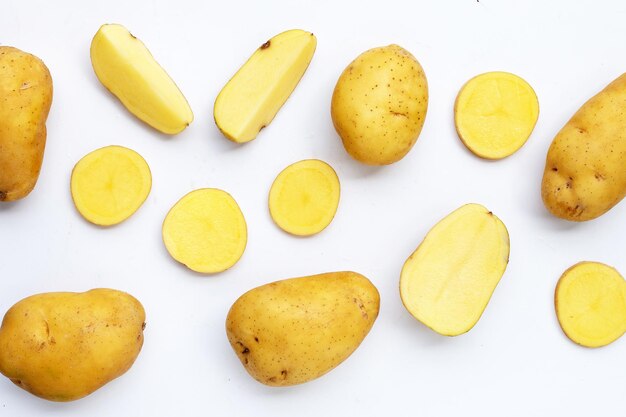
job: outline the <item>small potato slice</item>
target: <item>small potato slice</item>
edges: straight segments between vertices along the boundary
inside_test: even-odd
[[[457,133],[462,141],[472,153],[480,157],[494,160],[504,158],[516,152],[526,142],[533,130],[538,119],[539,107],[537,96],[531,86],[523,79],[513,74],[505,72],[489,72],[477,76],[468,81],[459,92],[455,104],[455,121]]]
[[[456,210],[443,219],[432,228],[412,255],[408,258],[403,267],[400,279],[400,291],[403,304],[414,317],[438,333],[448,336],[456,336],[469,331],[477,323],[486,307],[508,264],[510,247],[508,231],[502,221],[486,208],[478,204],[467,204]]]
[[[198,189],[187,194],[174,205],[167,215],[163,223],[162,234],[166,248],[172,257],[194,271],[202,273],[214,273],[221,272],[230,268],[242,257],[247,241],[247,226],[243,215],[236,201],[227,192],[217,189]]]
[[[90,222],[102,226],[111,226],[122,222],[136,212],[146,199],[151,190],[152,180],[151,174],[148,164],[136,151],[120,146],[108,146],[94,151],[88,154],[77,163],[72,172],[71,179],[71,192],[74,203],[77,209],[84,218]]]
[[[277,225],[286,232],[300,236],[309,236],[319,233],[329,225],[333,219],[338,207],[340,195],[340,184],[336,173],[331,166],[320,160],[303,160],[290,165],[279,174],[272,185],[269,196],[269,207],[272,218]]]
[[[586,347],[601,347],[609,344],[621,337],[626,331],[626,282],[617,270],[604,264],[596,262],[581,262],[571,267],[563,273],[556,287],[555,294],[555,308],[560,325],[564,332],[573,342]]]

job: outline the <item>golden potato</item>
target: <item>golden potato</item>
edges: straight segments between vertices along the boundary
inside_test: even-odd
[[[557,217],[572,221],[585,221],[594,219],[605,213],[622,200],[626,194],[626,114],[624,104],[626,97],[626,73],[615,80],[581,107],[555,137],[549,149],[544,172],[541,192],[543,201],[548,210]]]
[[[261,383],[272,386],[285,386],[303,383],[319,377],[333,369],[351,355],[368,333],[377,317],[379,310],[379,295],[377,290],[367,278],[355,272],[335,272],[305,277],[282,280],[255,288],[241,296],[232,306],[226,319],[226,330],[229,342],[249,374]]]
[[[408,153],[415,143],[422,129],[426,115],[428,103],[428,90],[426,76],[420,64],[409,52],[397,45],[391,45],[368,50],[355,59],[342,73],[334,90],[331,107],[331,114],[334,125],[348,153],[357,160],[370,165],[386,165],[399,161]]]
[[[15,201],[28,195],[34,188],[39,176],[43,158],[46,140],[46,123],[52,100],[52,80],[48,69],[39,58],[12,47],[0,46],[0,201]]]
[[[59,292],[39,294],[24,299],[11,307],[4,317],[0,331],[0,372],[21,388],[39,397],[53,401],[70,401],[80,399],[125,373],[135,361],[142,347],[145,315],[142,305],[133,296],[120,291],[108,289],[95,289],[84,293]]]
[[[400,291],[403,304],[414,317],[438,333],[448,336],[456,336],[471,330],[478,321],[486,307],[508,264],[510,246],[508,233],[504,224],[489,210],[478,204],[468,204],[461,207],[443,219],[432,228],[412,255],[407,259],[401,272]]]

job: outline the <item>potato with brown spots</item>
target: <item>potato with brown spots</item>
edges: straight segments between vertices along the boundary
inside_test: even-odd
[[[549,149],[542,184],[542,198],[547,209],[556,216],[571,221],[585,221],[594,219],[605,213],[622,200],[626,194],[626,73],[615,80],[599,93],[584,104],[555,137]]]
[[[249,374],[261,383],[272,386],[288,386],[302,383],[318,378],[336,367],[353,353],[371,329],[379,313],[379,292],[366,277],[354,272],[334,272],[311,276],[282,280],[255,288],[241,296],[231,307],[226,320],[226,330],[229,342]]]
[[[144,309],[137,299],[124,292],[108,289],[96,289],[83,293],[60,292],[39,294],[23,299],[8,310],[0,328],[0,372],[21,388],[39,397],[53,401],[73,401],[88,395],[126,372],[134,362],[142,348],[145,317]]]
[[[331,115],[336,130],[343,142],[346,151],[355,159],[369,165],[387,165],[399,161],[409,152],[415,143],[422,129],[426,115],[428,103],[428,88],[425,74],[420,64],[411,53],[396,44],[368,50],[355,59],[342,73],[334,90],[331,107]]]
[[[52,99],[52,80],[47,67],[39,58],[12,47],[0,46],[0,201],[14,201],[26,197],[33,189],[38,179],[42,163],[46,139],[46,122]]]

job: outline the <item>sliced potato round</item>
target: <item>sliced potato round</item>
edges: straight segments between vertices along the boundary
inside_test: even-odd
[[[303,160],[290,165],[279,174],[272,185],[269,195],[269,207],[272,218],[277,225],[286,232],[300,236],[309,236],[320,232],[328,226],[334,217],[338,207],[340,195],[340,183],[337,175],[331,166],[321,160]]]
[[[71,192],[74,203],[78,211],[86,220],[97,225],[108,226],[117,224],[125,220],[138,210],[146,199],[151,189],[152,181],[151,173],[148,164],[136,151],[120,146],[109,146],[95,150],[84,157],[74,166],[71,177]]]
[[[555,309],[560,324],[565,334],[575,343],[588,347],[599,347],[607,345],[616,340],[626,332],[626,282],[617,270],[604,264],[596,262],[582,262],[573,266],[564,272],[557,285],[555,292]]]
[[[164,221],[162,229],[163,240],[168,251],[173,258],[194,271],[202,273],[214,273],[221,272],[230,268],[241,258],[247,243],[247,228],[244,216],[236,202],[230,194],[218,189],[199,189],[189,193],[182,198],[171,208]]]
[[[516,152],[526,142],[533,130],[537,121],[539,113],[539,105],[537,97],[532,87],[524,80],[516,75],[505,72],[489,72],[477,76],[468,81],[460,90],[455,103],[455,122],[457,133],[462,141],[470,151],[480,157],[488,159],[502,159]]]

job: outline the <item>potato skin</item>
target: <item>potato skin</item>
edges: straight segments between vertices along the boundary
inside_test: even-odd
[[[547,209],[556,216],[567,220],[580,222],[595,219],[609,210],[623,199],[626,194],[626,108],[626,74],[623,74],[581,107],[555,137],[548,151],[542,184],[542,199]]]
[[[20,387],[39,397],[53,401],[72,401],[86,396],[127,371],[135,361],[143,344],[143,329],[145,325],[145,313],[141,304],[133,297],[123,292],[109,289],[96,289],[83,293],[60,292],[39,294],[21,300],[8,310],[0,328],[0,372]]]
[[[231,307],[226,320],[226,331],[229,342],[249,374],[261,383],[272,386],[287,386],[303,383],[319,377],[333,369],[351,355],[368,333],[378,315],[380,299],[378,291],[368,279],[356,272],[335,272],[283,280],[255,288],[241,296]]]
[[[52,101],[52,80],[48,69],[39,58],[12,47],[0,46],[0,118],[0,201],[13,201],[23,198],[31,192],[38,179],[42,163],[46,139],[46,121]]]
[[[425,74],[420,64],[408,51],[397,45],[389,45],[368,50],[355,59],[341,74],[334,90],[331,106],[331,115],[336,130],[343,142],[346,151],[355,159],[369,165],[387,165],[399,161],[408,153],[415,143],[422,129],[427,112],[428,100],[428,88]]]

